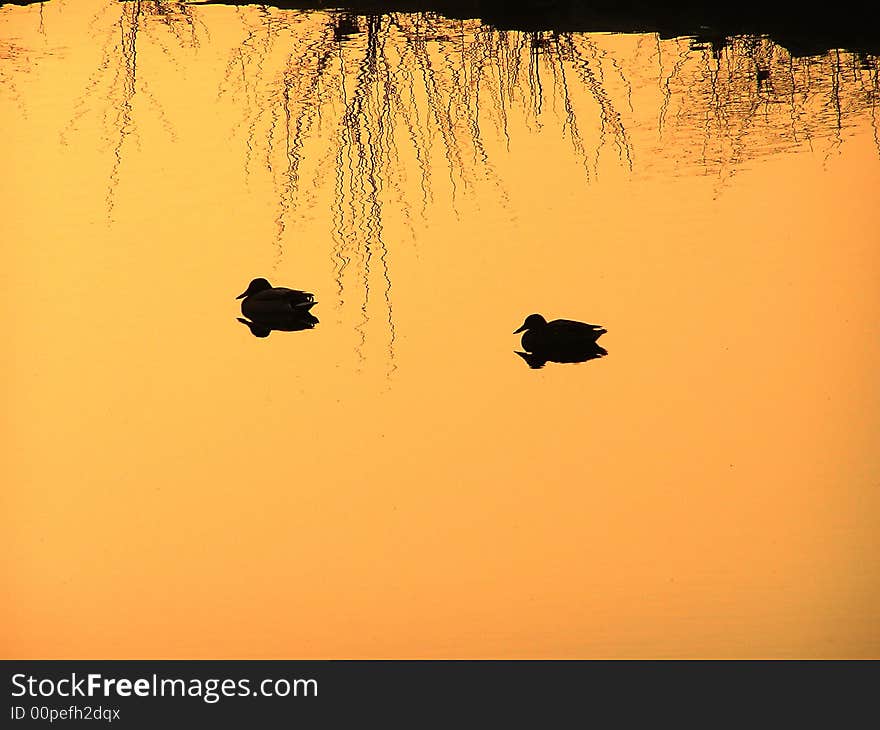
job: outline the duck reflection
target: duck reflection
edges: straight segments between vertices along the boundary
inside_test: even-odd
[[[564,319],[559,319],[548,322],[540,313],[527,316],[522,326],[513,333],[524,333],[521,340],[522,347],[526,352],[515,352],[533,369],[543,368],[547,362],[568,363],[577,363],[584,362],[607,355],[607,351],[595,341],[607,332],[602,326]]]
[[[604,348],[594,343],[592,346],[586,346],[580,349],[572,348],[541,349],[531,353],[517,351],[514,353],[518,355],[533,369],[541,369],[549,362],[564,363],[578,363],[602,357],[608,354]]]
[[[242,299],[241,310],[245,318],[237,318],[239,322],[248,326],[253,336],[262,338],[267,337],[271,331],[299,331],[313,328],[320,321],[309,311],[316,303],[312,293],[284,287],[274,287],[264,278],[256,278],[250,282],[247,289],[236,298]]]
[[[286,316],[268,317],[256,317],[253,321],[242,318],[236,318],[240,322],[248,326],[255,337],[266,338],[273,330],[282,331],[299,331],[313,328],[319,321],[316,317],[308,312],[294,313]]]

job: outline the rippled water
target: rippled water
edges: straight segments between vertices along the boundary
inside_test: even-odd
[[[877,656],[880,391],[877,316],[880,311],[880,60],[861,48],[797,56],[768,36],[661,37],[656,33],[517,31],[426,12],[363,15],[239,5],[56,0],[0,7],[3,287],[7,333],[4,483],[4,655],[24,657],[380,657]],[[513,331],[532,312],[602,325],[605,356],[576,363],[528,362]],[[260,276],[315,294],[315,326],[253,337],[234,298]]]

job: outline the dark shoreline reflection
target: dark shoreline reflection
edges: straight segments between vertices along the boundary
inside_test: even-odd
[[[515,351],[528,365],[531,369],[541,369],[549,362],[568,364],[580,363],[606,356],[609,352],[597,344],[575,347],[562,347],[537,349],[533,352]]]
[[[393,0],[389,2],[374,0],[348,0],[344,2],[277,0],[266,5],[284,10],[337,10],[356,15],[369,15],[422,12],[440,15],[452,20],[478,19],[499,30],[573,32],[657,33],[663,39],[688,36],[720,48],[730,37],[744,35],[768,36],[797,56],[816,55],[835,49],[872,53],[880,52],[880,4],[853,6],[838,10],[829,8],[817,13],[802,2],[781,2],[771,3],[743,0],[736,2],[707,3],[696,0],[673,0],[658,4],[635,0],[521,0],[515,3],[504,0]],[[252,0],[208,0],[205,4],[236,5],[256,5]]]

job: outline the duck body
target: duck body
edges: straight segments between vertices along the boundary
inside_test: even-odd
[[[242,299],[241,310],[244,316],[255,320],[261,318],[283,318],[292,316],[298,313],[307,313],[315,304],[313,293],[284,287],[273,287],[265,278],[258,278],[253,280],[245,291],[236,299]]]
[[[597,339],[607,331],[602,326],[564,319],[559,319],[548,322],[540,314],[533,314],[528,316],[524,323],[514,334],[524,332],[521,341],[523,349],[529,352],[536,352],[540,350],[554,350],[576,349],[590,346],[595,348]]]

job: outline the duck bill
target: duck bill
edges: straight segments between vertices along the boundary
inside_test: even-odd
[[[238,299],[242,299],[247,296],[247,291],[244,292],[236,297],[237,301]]]
[[[524,325],[518,329],[513,332],[513,334],[517,334],[526,330],[526,326]]]

